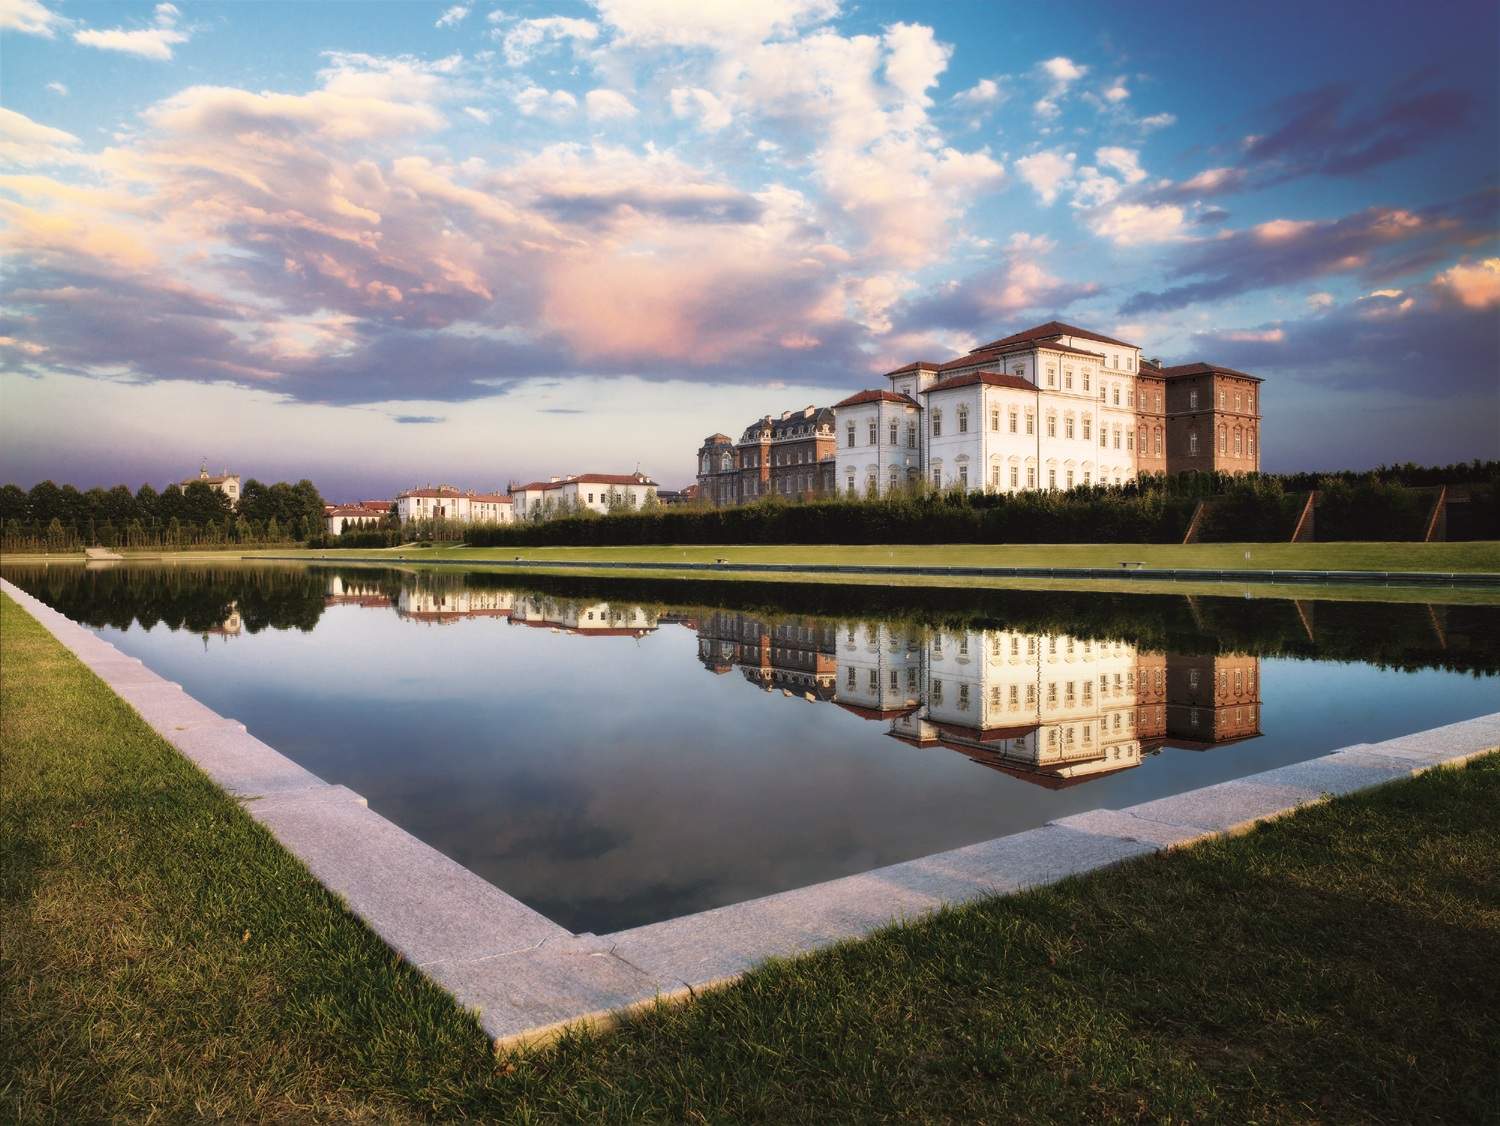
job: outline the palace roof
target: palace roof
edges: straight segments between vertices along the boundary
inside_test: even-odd
[[[848,407],[873,402],[893,402],[921,409],[921,405],[909,396],[887,390],[867,389],[859,392],[835,404],[835,408]]]
[[[926,393],[930,394],[979,384],[1017,389],[1033,393],[1037,391],[1036,386],[1022,377],[989,371],[982,371],[954,377],[937,382],[926,389]]]
[[[1058,321],[1050,321],[1046,323],[974,348],[973,352],[983,352],[1008,345],[1032,342],[1060,336],[1068,336],[1092,340],[1102,343],[1123,347],[1134,348],[1138,346]]]
[[[1166,367],[1162,370],[1166,378],[1175,378],[1189,376],[1209,374],[1222,374],[1252,380],[1258,382],[1263,382],[1262,378],[1222,366],[1199,361],[1187,364]]]

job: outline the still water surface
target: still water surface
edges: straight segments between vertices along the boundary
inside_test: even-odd
[[[126,566],[109,569],[8,567],[6,575],[328,781],[349,786],[389,819],[568,928],[601,933],[734,902],[1035,827],[1070,812],[1125,805],[1500,709],[1500,613],[1495,608],[1044,592],[921,591],[758,584],[592,582],[355,568]]]

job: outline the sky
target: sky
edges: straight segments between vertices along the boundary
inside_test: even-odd
[[[596,0],[572,3],[154,3],[0,0],[0,481],[161,485],[208,464],[265,480],[312,478],[331,501],[380,496],[438,481],[485,489],[557,473],[646,471],[668,488],[689,484],[703,436],[739,432],[760,415],[835,402],[910,360],[944,361],[986,341],[1054,318],[1127,340],[1169,363],[1207,360],[1263,376],[1263,469],[1287,471],[1500,457],[1500,6],[1487,3],[903,3],[836,0]]]

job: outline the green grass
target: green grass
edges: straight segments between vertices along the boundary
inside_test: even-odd
[[[997,1121],[1493,1121],[1500,1112],[1500,863],[1500,756],[1305,811],[1245,836],[1157,857],[1031,893],[977,904],[802,959],[774,963],[690,1005],[649,1010],[612,1033],[571,1034],[549,1049],[496,1058],[473,1022],[375,940],[269,838],[7,598],[0,607],[0,1119],[71,1122],[105,1119],[712,1121],[984,1120]]]
[[[734,562],[888,565],[1114,567],[1121,561],[1139,561],[1153,567],[1208,569],[1252,569],[1333,570],[1500,571],[1500,543],[1487,541],[1452,543],[1328,543],[1025,545],[950,544],[946,545],[776,545],[473,548],[458,546],[330,551],[330,555],[402,554],[408,558],[455,556],[480,559],[510,560],[517,556],[539,560],[671,562],[711,562],[723,556]]]

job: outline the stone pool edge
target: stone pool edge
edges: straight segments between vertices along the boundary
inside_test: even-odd
[[[806,887],[602,936],[571,933],[370,810],[361,796],[310,773],[142,664],[4,579],[0,586],[174,747],[231,796],[379,937],[472,1012],[498,1048],[546,1040],[572,1024],[608,1026],[630,1012],[728,984],[765,959],[805,953],[949,906],[1048,884],[1156,852],[1239,831],[1319,801],[1465,761],[1500,747],[1500,712],[1373,744],[1344,748],[1314,759],[1118,810],[1098,809],[1061,818],[1036,829]]]

